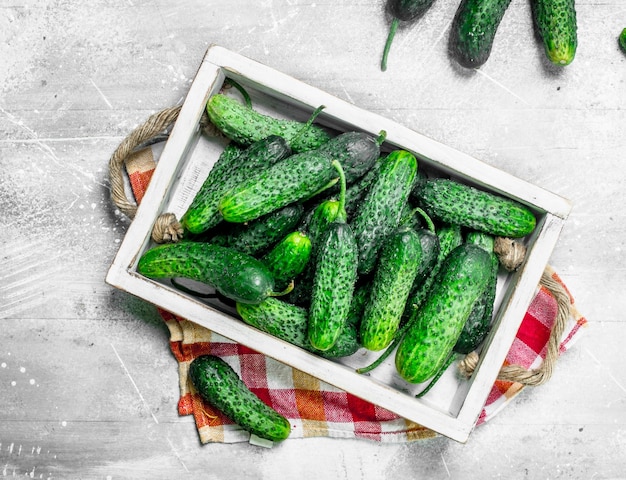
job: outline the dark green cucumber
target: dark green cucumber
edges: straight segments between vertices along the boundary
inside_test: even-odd
[[[360,346],[357,339],[357,328],[355,323],[347,321],[332,348],[323,352],[316,349],[312,346],[308,338],[308,312],[306,308],[291,304],[276,298],[269,298],[259,304],[254,305],[237,303],[235,308],[245,323],[298,347],[327,358],[337,358],[351,355],[357,351]]]
[[[202,398],[246,431],[268,440],[279,442],[288,438],[291,432],[290,422],[282,415],[265,403],[249,389],[229,364],[219,357],[208,355],[203,355],[195,358],[189,366],[189,376],[194,386]]]
[[[450,179],[438,178],[427,180],[421,188],[415,192],[417,203],[433,218],[444,222],[456,224],[496,236],[516,238],[525,236],[532,232],[536,225],[536,218],[530,209],[518,202]]]
[[[325,351],[333,347],[346,324],[357,278],[358,248],[353,232],[347,221],[345,209],[345,199],[346,179],[339,161],[333,161],[333,167],[337,169],[340,176],[341,186],[339,213],[335,219],[326,229],[315,255],[315,271],[309,313],[308,336],[312,346],[318,350]]]
[[[239,147],[232,145],[227,146],[209,173],[203,184],[185,213],[181,219],[181,224],[184,229],[194,234],[199,234],[207,231],[219,223],[222,219],[218,207],[219,200],[227,191],[248,177],[250,172],[273,164],[285,158],[291,154],[291,149],[283,138],[278,136],[269,136],[254,143],[242,151]]]
[[[626,28],[624,28],[621,32],[618,37],[618,44],[622,51],[622,52],[626,54]]]
[[[301,231],[295,231],[288,234],[260,259],[268,268],[274,279],[276,288],[280,290],[286,289],[290,283],[304,271],[310,260],[312,244],[309,237]]]
[[[387,156],[380,167],[377,177],[353,217],[351,223],[358,246],[358,270],[360,274],[366,274],[373,271],[379,251],[385,238],[395,230],[399,224],[404,206],[408,199],[418,168],[417,161],[414,155],[407,151],[401,150],[395,150]]]
[[[462,244],[451,252],[446,258],[427,299],[417,313],[417,319],[408,329],[396,352],[395,362],[397,371],[403,379],[410,383],[422,383],[437,373],[448,357],[454,346],[477,298],[483,293],[488,279],[491,266],[490,256],[483,248],[469,244]]]
[[[456,352],[460,354],[467,354],[478,348],[490,330],[494,310],[499,266],[499,260],[493,249],[494,239],[492,236],[478,232],[471,232],[467,235],[466,242],[471,244],[475,244],[485,249],[490,255],[491,266],[487,283],[484,292],[475,303],[469,316],[464,325],[460,335],[453,349]]]
[[[371,286],[370,297],[366,305],[360,327],[360,337],[363,345],[367,350],[378,351],[383,349],[391,343],[398,329],[409,293],[419,269],[422,258],[422,252],[420,238],[413,228],[402,226],[387,238],[381,249]]]
[[[253,256],[259,256],[264,254],[286,235],[294,230],[299,223],[304,213],[304,207],[300,204],[290,204],[244,224],[226,224],[222,232],[206,239],[209,243],[229,247]]]
[[[510,4],[511,0],[461,0],[452,24],[449,47],[454,58],[461,66],[469,68],[478,68],[486,62],[490,55],[498,27],[504,15]]]
[[[229,248],[205,243],[185,241],[173,244],[165,244],[154,247],[145,252],[138,262],[137,272],[149,278],[186,278],[201,282],[213,287],[224,296],[233,300],[245,303],[259,303],[269,296],[274,294],[274,280],[268,268],[260,261],[251,256],[241,253]]]
[[[226,221],[240,223],[246,222],[294,202],[308,199],[338,182],[338,174],[332,163],[334,159],[339,161],[346,174],[346,180],[359,178],[371,168],[379,156],[380,150],[379,143],[383,140],[364,133],[345,132],[330,140],[323,148],[293,155],[260,172],[250,172],[248,180],[238,185],[223,196],[219,203],[220,212]]]
[[[474,244],[483,248],[488,252],[491,258],[491,271],[484,291],[475,302],[456,343],[446,360],[424,390],[417,395],[418,398],[426,395],[456,358],[461,355],[466,355],[479,347],[490,329],[493,314],[499,265],[499,261],[493,250],[494,240],[493,236],[478,232],[469,232],[466,237],[466,243]]]
[[[575,0],[532,0],[531,5],[534,22],[543,42],[546,56],[554,65],[566,66],[574,60],[578,42],[577,33],[577,20],[575,6]]]
[[[283,137],[290,145],[294,152],[300,152],[317,148],[330,139],[329,134],[321,127],[303,122],[276,118],[272,116],[263,114],[243,104],[231,97],[221,94],[216,94],[209,98],[206,109],[210,121],[227,137],[243,145],[248,145],[256,141],[271,135],[277,135]]]
[[[386,71],[388,54],[393,40],[400,22],[416,22],[432,5],[435,0],[388,0],[387,7],[393,18],[391,24],[389,33],[385,45],[381,65],[381,70]]]

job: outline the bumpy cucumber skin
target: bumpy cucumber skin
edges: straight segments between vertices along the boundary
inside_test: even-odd
[[[159,245],[150,249],[143,254],[138,263],[137,272],[149,278],[168,278],[183,277],[202,282],[213,287],[220,293],[229,299],[245,303],[259,303],[269,296],[274,291],[274,281],[270,272],[262,262],[250,256],[226,247],[197,242],[184,241],[179,243]]]
[[[577,22],[575,6],[575,0],[532,0],[531,5],[535,24],[543,41],[546,57],[554,64],[560,66],[567,66],[574,60],[578,42],[577,33]]]
[[[216,94],[209,99],[206,106],[206,110],[209,118],[214,125],[229,138],[243,145],[248,145],[270,135],[277,135],[282,137],[288,142],[295,153],[316,149],[329,140],[330,136],[325,130],[315,125],[308,126],[304,123],[292,120],[279,119],[271,116],[262,114],[250,108],[231,97],[221,94]]]
[[[347,132],[332,139],[321,149],[293,155],[260,172],[251,174],[248,179],[223,196],[219,203],[220,212],[226,221],[241,223],[252,220],[291,203],[308,199],[334,185],[338,180],[337,170],[332,166],[332,160],[339,159],[344,172],[350,172],[354,177],[359,171],[362,176],[371,168],[379,155],[379,146],[375,139],[368,135],[359,135],[356,139]],[[349,143],[345,138],[350,138]]]
[[[218,207],[220,198],[231,188],[246,179],[250,171],[269,166],[285,158],[291,154],[291,149],[284,139],[278,136],[269,136],[254,143],[243,151],[237,146],[228,145],[220,156],[187,210],[181,219],[181,224],[184,229],[194,234],[200,234],[207,231],[217,225],[222,219]]]
[[[466,242],[481,246],[490,255],[491,267],[488,280],[484,291],[475,303],[464,325],[460,335],[453,349],[456,353],[467,354],[475,350],[483,341],[490,329],[494,310],[499,266],[499,261],[497,255],[493,252],[494,238],[488,235],[480,233],[471,232],[466,235]]]
[[[353,296],[357,275],[357,245],[352,230],[347,223],[336,221],[328,226],[315,259],[315,272],[309,310],[309,318],[308,335],[312,346],[317,349],[323,351],[330,349],[335,343],[345,325]]]
[[[516,238],[525,236],[532,232],[536,225],[536,219],[531,210],[518,202],[446,178],[434,178],[425,182],[421,189],[416,192],[416,199],[418,203],[431,217],[447,223],[453,223],[496,236]]]
[[[381,166],[377,177],[356,212],[351,222],[358,247],[358,274],[367,274],[373,271],[379,251],[385,238],[397,228],[404,206],[408,200],[418,168],[417,161],[414,155],[404,150],[395,150],[388,155]]]
[[[367,349],[373,351],[381,350],[389,345],[397,332],[408,297],[421,263],[422,253],[420,238],[412,228],[401,227],[399,230],[386,239],[380,253],[371,286],[370,297],[365,309],[360,327],[360,336],[363,346]]]
[[[275,281],[275,288],[279,291],[286,289],[290,282],[304,271],[310,259],[312,246],[310,239],[304,232],[296,231],[287,235],[262,257],[261,261],[267,266]]]
[[[306,227],[306,231],[311,243],[311,252],[310,259],[303,273],[296,278],[293,290],[286,297],[287,300],[295,304],[308,307],[310,303],[311,294],[314,278],[317,251],[319,250],[319,245],[328,226],[337,218],[340,208],[340,202],[333,199],[329,199],[324,201],[316,206]]]
[[[410,383],[421,383],[432,377],[441,367],[446,360],[457,340],[465,322],[476,300],[484,291],[491,267],[490,256],[483,248],[469,244],[462,244],[451,252],[445,260],[427,299],[417,314],[417,320],[409,329],[398,347],[395,359],[396,368],[401,377]]]
[[[467,68],[477,68],[483,65],[489,58],[498,27],[506,11],[510,4],[511,0],[462,0],[455,15],[452,26],[449,47],[453,56],[460,65]]]
[[[194,386],[202,398],[221,412],[245,430],[267,440],[278,442],[287,439],[291,432],[291,425],[287,419],[271,407],[266,404],[247,387],[228,363],[218,357],[210,355],[202,355],[194,359],[189,366],[189,376]]]
[[[296,227],[304,214],[304,207],[300,204],[291,204],[244,224],[227,224],[224,232],[207,239],[209,243],[228,247],[253,256],[258,256],[262,255]]]
[[[407,322],[415,322],[414,318],[428,296],[445,259],[453,249],[464,243],[461,228],[457,225],[448,224],[442,226],[437,230],[436,237],[436,241],[427,233],[421,232],[423,236],[422,250],[424,258],[422,264],[423,268],[417,275],[406,304],[403,319]],[[426,265],[431,265],[427,269]]]
[[[327,358],[337,358],[352,355],[360,348],[358,341],[356,324],[350,321],[346,323],[333,347],[323,352],[317,350],[310,344],[307,331],[308,327],[308,312],[306,308],[291,304],[277,298],[270,297],[261,303],[254,305],[236,303],[237,311],[245,323],[287,342],[311,352]]]

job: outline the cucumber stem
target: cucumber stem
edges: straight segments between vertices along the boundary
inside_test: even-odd
[[[246,105],[248,108],[252,108],[252,102],[250,97],[247,91],[237,82],[231,78],[226,78],[225,83],[229,84],[237,90],[238,90],[243,97]]]
[[[394,18],[390,26],[390,28],[384,49],[381,64],[381,70],[386,72],[387,66],[387,59],[393,38],[395,37],[396,32],[399,25],[399,18]]]
[[[436,374],[426,388],[415,396],[416,398],[420,398],[426,394],[435,384],[451,364],[456,357],[456,353],[451,351],[445,362],[439,369]]]
[[[278,297],[286,295],[291,292],[294,289],[295,283],[293,279],[289,284],[283,291],[279,292],[271,292],[267,295],[270,297]]]
[[[427,225],[428,230],[435,233],[435,226],[433,222],[426,212],[419,207],[415,207],[411,212],[401,219],[399,225],[402,225],[408,222],[410,218],[414,216],[416,213],[420,213],[420,214],[424,219]]]
[[[388,133],[384,130],[379,131],[379,135],[376,140],[376,143],[379,145],[377,146],[381,146],[384,141],[385,141],[387,134]]]
[[[313,123],[325,107],[324,105],[321,105],[315,109],[307,121],[302,127],[294,136],[289,142],[293,144],[306,130],[310,128]]]
[[[347,220],[347,213],[345,209],[346,193],[346,181],[345,174],[341,165],[338,160],[333,160],[332,163],[333,167],[338,171],[340,182],[339,205],[337,216],[335,221],[346,222]]]

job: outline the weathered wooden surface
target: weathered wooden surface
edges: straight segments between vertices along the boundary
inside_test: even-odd
[[[0,241],[0,475],[39,478],[264,478],[493,478],[626,478],[626,382],[621,351],[626,332],[624,225],[626,137],[626,56],[618,50],[616,36],[626,24],[626,11],[620,2],[578,1],[579,47],[576,61],[561,71],[548,67],[533,32],[528,2],[514,0],[502,22],[490,60],[477,72],[463,72],[446,56],[447,35],[457,2],[437,2],[416,27],[399,30],[384,74],[378,66],[388,25],[381,2],[234,1],[225,3],[190,1],[44,2],[0,3],[0,209],[4,231]],[[153,307],[104,285],[104,276],[129,223],[110,206],[106,165],[110,154],[129,131],[154,112],[182,101],[206,49],[211,42],[239,52],[367,109],[381,114],[572,200],[575,205],[551,261],[568,285],[591,324],[584,337],[562,359],[550,383],[525,392],[491,422],[477,429],[465,446],[443,438],[395,446],[356,441],[318,439],[289,441],[269,451],[243,444],[200,446],[192,419],[177,416],[178,370],[167,345],[168,335]]]

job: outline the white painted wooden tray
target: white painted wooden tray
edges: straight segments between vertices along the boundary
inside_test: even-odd
[[[222,335],[453,439],[464,442],[468,439],[536,289],[571,207],[568,201],[378,115],[368,112],[261,64],[217,46],[210,46],[198,71],[167,142],[143,200],[106,277],[107,283]],[[527,254],[523,264],[515,273],[503,274],[499,278],[496,311],[492,330],[483,347],[479,364],[470,380],[458,379],[452,367],[428,394],[419,400],[413,396],[425,386],[407,384],[395,374],[392,354],[385,364],[366,375],[357,374],[354,369],[366,365],[379,355],[361,350],[350,357],[334,361],[321,358],[248,326],[222,305],[193,297],[173,288],[166,282],[150,280],[136,273],[136,263],[141,254],[152,245],[150,236],[154,222],[161,213],[170,212],[181,218],[223,147],[223,142],[200,133],[199,122],[208,98],[219,91],[227,77],[239,82],[251,95],[256,109],[281,117],[305,121],[318,106],[326,106],[315,122],[337,131],[356,130],[367,131],[376,136],[382,129],[388,133],[384,149],[402,148],[415,153],[421,166],[520,201],[533,209],[538,219],[537,228],[526,240]]]

